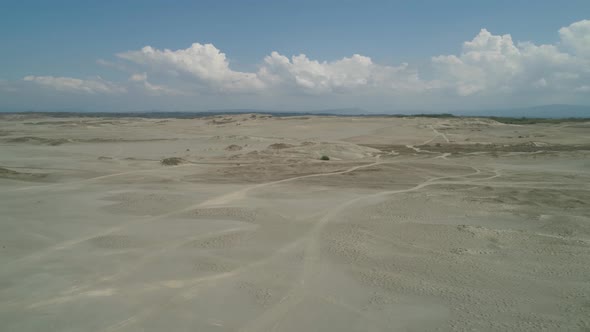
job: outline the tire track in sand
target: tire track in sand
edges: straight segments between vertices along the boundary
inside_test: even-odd
[[[214,286],[217,282],[234,277],[246,272],[264,265],[275,260],[285,254],[296,248],[304,242],[305,238],[299,238],[278,249],[271,255],[267,257],[242,266],[234,270],[189,280],[183,281],[179,291],[162,304],[152,305],[125,319],[110,325],[100,330],[100,332],[108,332],[117,331],[141,321],[163,310],[185,302],[196,297],[206,286]]]
[[[446,179],[461,178],[482,173],[479,169],[472,167],[475,171],[471,173],[462,175],[437,177],[425,181],[413,187],[405,189],[384,191],[370,195],[358,197],[347,201],[328,211],[313,227],[308,236],[308,244],[305,250],[304,258],[303,269],[299,282],[274,306],[270,308],[258,317],[239,330],[243,332],[262,331],[266,331],[270,330],[291,310],[303,301],[306,296],[315,294],[308,294],[306,290],[305,286],[317,272],[318,266],[320,259],[320,237],[322,229],[333,219],[349,207],[357,203],[367,199],[416,191],[428,186],[446,183],[437,181]]]
[[[302,242],[309,242],[304,251],[303,275],[296,287],[291,289],[287,295],[280,300],[277,305],[266,311],[254,322],[240,330],[249,331],[262,330],[258,327],[266,326],[274,321],[265,317],[283,316],[293,305],[299,303],[301,298],[294,301],[292,293],[299,291],[298,287],[304,287],[305,280],[309,280],[316,263],[319,259],[319,236],[323,227],[333,218],[349,206],[363,199],[370,197],[384,196],[392,193],[405,192],[417,190],[429,184],[424,183],[412,188],[401,190],[382,192],[372,195],[360,197],[347,201],[328,212],[312,229],[309,234],[282,247],[270,257],[248,264],[232,271],[193,280],[186,282],[190,287],[169,299],[166,303],[148,308],[126,319],[111,325],[100,331],[116,331],[139,322],[164,309],[192,298],[207,285],[225,279],[237,276],[254,268],[269,263],[284,253],[296,247]],[[263,187],[306,178],[342,174],[352,172],[359,169],[370,167],[380,164],[390,164],[402,161],[386,162],[380,162],[378,155],[374,163],[358,166],[342,171],[301,176],[256,185],[232,192],[201,203],[196,205],[201,207],[214,205],[219,206],[243,198],[248,191]],[[448,176],[430,179],[427,182],[448,178],[463,177],[482,173],[479,169],[471,167],[476,171],[466,175]]]
[[[249,191],[265,187],[307,178],[345,174],[364,168],[371,167],[381,164],[380,155],[378,155],[373,163],[351,167],[351,168],[341,171],[311,174],[258,184],[221,195],[203,202],[191,205],[182,209],[173,211],[147,219],[130,221],[107,229],[101,232],[92,234],[79,238],[63,242],[44,249],[17,259],[11,262],[5,263],[8,265],[30,261],[34,261],[44,257],[54,252],[66,249],[91,239],[95,237],[108,235],[133,225],[138,225],[188,212],[195,209],[221,205],[242,198]],[[119,173],[98,177],[104,178],[123,175]],[[92,178],[91,180],[95,180],[98,178]]]
[[[40,185],[16,188],[3,191],[1,192],[5,192],[24,191],[34,189],[44,189],[58,187],[66,187],[85,183],[109,178],[127,175],[140,173],[151,172],[161,170],[161,168],[154,168],[152,169],[147,169],[127,171],[123,172],[115,173],[93,177],[77,181],[64,182],[54,183],[44,185]],[[169,168],[177,168],[190,166],[194,166],[197,164],[191,163],[181,165],[169,166]]]
[[[119,279],[132,273],[139,268],[147,264],[154,259],[160,257],[167,252],[175,250],[195,240],[208,239],[216,236],[254,230],[256,227],[251,226],[247,227],[236,227],[224,230],[205,233],[186,237],[162,247],[159,249],[140,257],[132,264],[123,269],[123,267],[113,274],[102,278],[98,280],[89,281],[81,285],[77,285],[74,292],[62,292],[64,295],[50,299],[42,300],[29,305],[28,308],[33,308],[58,303],[64,303],[73,300],[82,295],[91,291],[98,286],[109,283],[115,280]]]

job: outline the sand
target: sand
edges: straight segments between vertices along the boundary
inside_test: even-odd
[[[477,331],[587,331],[590,321],[590,123],[510,125],[480,118],[431,118],[273,117],[247,114],[191,119],[91,118],[54,118],[38,116],[2,116],[0,125],[0,331]]]

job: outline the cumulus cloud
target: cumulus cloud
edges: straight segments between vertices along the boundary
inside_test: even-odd
[[[262,88],[262,84],[258,79],[255,73],[248,73],[231,70],[225,54],[211,44],[204,44],[194,43],[188,48],[174,51],[167,49],[162,50],[156,49],[150,46],[145,46],[141,50],[124,52],[118,54],[119,57],[147,67],[155,71],[166,73],[177,76],[184,75],[191,77],[215,90],[224,91],[233,91],[248,90]]]
[[[560,37],[564,45],[571,47],[575,52],[577,54],[581,56],[590,57],[590,20],[583,20],[574,23],[567,27],[564,27],[559,30]]]
[[[396,67],[375,64],[369,57],[356,54],[332,62],[312,60],[303,54],[289,58],[274,51],[266,57],[257,72],[241,72],[232,70],[225,54],[211,44],[194,43],[189,48],[173,51],[168,49],[160,50],[148,46],[136,51],[130,51],[118,54],[119,57],[140,65],[149,70],[174,76],[188,76],[219,92],[259,92],[264,90],[302,92],[315,94],[334,93],[344,93],[354,90],[365,89],[393,91],[415,91],[428,88],[431,84],[420,80],[416,71],[408,69],[407,63]]]
[[[577,96],[578,100],[590,100],[583,97],[590,87],[590,20],[583,20],[558,30],[559,41],[553,44],[541,44],[514,41],[510,34],[497,35],[483,28],[472,40],[464,42],[459,53],[432,57],[430,64],[424,68],[417,68],[405,63],[398,65],[376,64],[370,57],[358,54],[329,61],[314,60],[303,54],[287,56],[274,51],[262,59],[256,70],[247,72],[234,70],[225,54],[213,45],[196,43],[185,49],[160,49],[149,46],[116,54],[120,61],[97,60],[100,65],[132,74],[127,81],[117,84],[97,78],[85,80],[66,77],[40,76],[26,76],[24,80],[58,90],[93,94],[132,91],[154,96],[172,95],[199,96],[223,94],[241,96],[248,94],[252,98],[281,98],[286,95],[296,97],[300,95],[326,96],[326,100],[333,98],[363,96],[378,96],[382,100],[397,101],[403,99],[418,104],[430,98],[432,104],[437,97],[458,101],[482,97],[489,100],[519,96],[551,96],[550,100],[568,102],[567,96]]]
[[[438,70],[438,75],[449,85],[455,87],[458,94],[463,95],[467,95],[479,92],[489,87],[493,84],[498,85],[502,83],[497,81],[499,78],[510,80],[519,73],[518,65],[515,60],[518,56],[519,51],[514,45],[510,35],[498,36],[493,35],[485,29],[482,29],[478,35],[472,40],[464,43],[462,54],[458,56],[454,55],[438,56],[432,58],[432,62]]]
[[[461,55],[445,55],[432,58],[432,62],[440,79],[444,82],[445,86],[453,88],[459,95],[464,96],[479,93],[516,93],[530,90],[532,88],[548,87],[556,90],[565,89],[573,90],[576,82],[588,81],[590,70],[590,53],[585,53],[585,47],[589,47],[590,30],[586,31],[589,21],[580,21],[560,30],[563,44],[570,44],[577,50],[577,54],[571,54],[563,51],[556,45],[536,45],[530,42],[515,43],[510,35],[494,35],[484,28],[472,41],[464,42]]]
[[[129,81],[137,84],[142,87],[144,91],[150,95],[154,96],[165,95],[180,95],[185,93],[178,90],[172,89],[162,85],[157,85],[153,84],[148,81],[147,73],[137,73],[133,74],[129,77]]]
[[[351,94],[379,93],[392,96],[404,93],[426,93],[432,90],[450,91],[458,96],[508,94],[543,90],[548,91],[568,90],[573,91],[586,84],[590,78],[590,21],[579,21],[559,30],[561,42],[554,45],[537,45],[531,42],[514,42],[510,34],[496,35],[483,28],[473,39],[464,43],[460,54],[435,56],[432,60],[433,78],[429,80],[422,79],[417,70],[404,63],[398,66],[391,66],[374,63],[370,57],[357,54],[332,61],[318,61],[301,54],[290,57],[274,52],[266,56],[256,72],[241,72],[232,70],[225,54],[211,44],[193,44],[188,49],[171,50],[167,49],[161,50],[148,46],[139,50],[120,53],[119,57],[140,65],[148,70],[175,76],[189,76],[216,92],[245,92],[302,93],[319,95],[334,94]],[[574,51],[568,53],[566,48]]]
[[[32,82],[42,86],[52,88],[59,91],[92,94],[101,94],[99,93],[111,94],[122,93],[126,91],[125,88],[111,82],[101,79],[103,78],[98,77],[94,79],[86,80],[68,77],[40,76],[27,76],[22,79],[28,82]]]
[[[321,94],[326,93],[348,93],[352,91],[360,92],[367,91],[384,91],[389,93],[398,92],[418,91],[428,88],[430,84],[419,79],[417,71],[408,69],[407,63],[396,67],[375,64],[371,58],[357,54],[331,62],[312,60],[303,54],[289,58],[276,52],[273,52],[265,58],[263,64],[257,74],[260,80],[274,87],[280,86],[302,90],[306,92]]]

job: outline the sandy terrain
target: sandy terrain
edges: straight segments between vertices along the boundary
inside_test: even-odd
[[[9,331],[577,331],[588,331],[590,322],[590,123],[568,123],[518,126],[479,119],[291,117],[281,118],[256,115],[233,115],[198,119],[56,118],[29,116],[2,116],[0,120],[0,331]],[[172,157],[168,166],[160,161]]]

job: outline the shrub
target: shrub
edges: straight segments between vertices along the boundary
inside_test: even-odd
[[[330,158],[328,156],[324,155],[320,158],[320,160],[324,160],[325,161],[330,160]]]
[[[184,160],[182,158],[174,157],[168,157],[170,158],[165,158],[161,160],[161,164],[165,166],[172,166],[181,164]]]
[[[228,146],[224,149],[227,151],[238,151],[243,149],[243,147],[238,145],[233,144]]]

